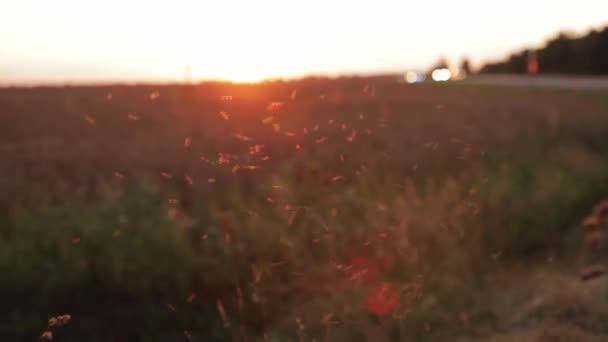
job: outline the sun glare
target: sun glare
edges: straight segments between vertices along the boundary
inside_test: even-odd
[[[549,34],[563,28],[581,30],[605,22],[605,5],[592,6],[592,2],[599,4],[600,0],[580,0],[581,13],[573,13],[570,5],[547,0],[532,2],[520,0],[504,9],[511,12],[482,11],[482,15],[461,8],[487,7],[477,0],[445,4],[439,12],[431,2],[418,2],[414,5],[400,1],[356,2],[343,3],[313,0],[296,4],[277,0],[249,1],[242,0],[214,1],[179,0],[164,2],[108,0],[91,10],[89,3],[68,0],[44,2],[25,0],[5,0],[0,11],[0,72],[2,76],[1,82],[69,82],[155,80],[174,81],[219,79],[240,82],[252,82],[272,78],[289,78],[310,75],[330,75],[377,72],[403,72],[405,68],[426,68],[442,54],[449,60],[456,62],[464,55],[470,55],[473,63],[491,58],[498,58],[515,47],[542,41]],[[403,13],[433,13],[432,21],[443,25],[435,25],[422,15],[410,15],[404,20]],[[552,7],[552,14],[539,22],[536,12],[542,13]],[[517,27],[507,30],[514,17],[519,18]],[[410,82],[421,81],[411,73]]]
[[[192,75],[194,79],[212,79],[236,82],[258,82],[276,75],[278,71],[272,67],[272,56],[265,53],[251,54],[244,51],[237,45],[224,49],[215,56],[199,57],[192,61]],[[193,54],[196,56],[200,54]]]
[[[287,64],[290,58],[282,51],[280,46],[269,44],[266,39],[248,40],[240,38],[238,30],[234,31],[227,29],[223,34],[228,42],[220,44],[220,49],[210,52],[206,46],[198,47],[192,46],[186,54],[190,60],[192,78],[196,80],[209,79],[223,80],[234,82],[259,82],[271,78],[282,76],[286,73],[293,72]]]
[[[207,77],[204,75],[202,75],[195,77],[201,79],[210,78],[225,81],[240,83],[247,83],[260,82],[265,80],[271,78],[271,73],[265,73],[258,69],[250,67],[246,65],[225,65],[225,66],[217,68],[217,76]]]

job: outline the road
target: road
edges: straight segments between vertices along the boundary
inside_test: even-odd
[[[608,90],[608,77],[594,76],[550,76],[538,75],[534,76],[526,75],[474,75],[462,81],[463,83],[489,85],[509,86],[520,87],[535,87],[561,89],[586,90]]]

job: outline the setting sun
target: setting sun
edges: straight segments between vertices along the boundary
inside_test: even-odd
[[[604,328],[608,306],[608,143],[608,0],[416,1],[382,0],[371,1],[197,0],[150,1],[0,0],[0,263],[1,341],[304,341],[508,341],[531,340],[608,341],[608,329]]]
[[[100,82],[117,80],[182,81],[186,75],[186,66],[190,66],[190,75],[193,80],[224,79],[239,81],[255,81],[267,78],[300,76],[314,74],[362,73],[404,70],[408,68],[427,68],[442,55],[455,62],[468,55],[474,64],[504,56],[507,52],[524,44],[539,44],[558,29],[584,30],[605,23],[608,4],[590,0],[584,0],[573,9],[568,2],[515,0],[499,12],[485,2],[473,0],[442,4],[439,11],[435,4],[421,2],[410,4],[388,0],[351,3],[315,1],[293,4],[274,0],[205,2],[180,0],[169,3],[109,0],[95,5],[67,0],[44,2],[29,0],[8,0],[3,3],[0,19],[0,73],[2,82],[32,83],[41,82]],[[551,16],[544,15],[547,8],[551,8]]]
[[[188,53],[192,60],[188,62],[190,69],[192,79],[207,79],[226,80],[238,82],[254,82],[278,76],[288,72],[282,64],[280,59],[281,53],[278,47],[269,46],[262,51],[257,51],[256,47],[250,47],[245,44],[222,44],[220,49],[221,53],[213,53],[202,47],[192,46],[192,51]]]

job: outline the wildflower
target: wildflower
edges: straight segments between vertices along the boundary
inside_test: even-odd
[[[399,294],[395,288],[390,284],[385,282],[371,289],[368,293],[366,303],[367,301],[367,305],[368,311],[379,315],[391,313],[397,306],[399,299]]]

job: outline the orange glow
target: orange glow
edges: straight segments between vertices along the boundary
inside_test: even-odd
[[[277,0],[247,1],[243,0],[211,1],[177,0],[170,2],[128,1],[108,0],[91,8],[89,3],[70,0],[59,0],[43,2],[30,0],[3,0],[0,15],[0,69],[3,83],[72,82],[120,80],[174,81],[214,79],[244,82],[283,77],[296,77],[314,74],[366,73],[388,71],[404,72],[409,69],[425,69],[441,55],[452,61],[457,61],[465,55],[472,56],[474,64],[503,56],[520,47],[538,45],[560,30],[580,31],[605,24],[608,1],[580,0],[574,10],[570,2],[543,0],[534,1],[514,0],[498,12],[489,2],[474,0],[442,3],[439,11],[433,2],[408,2],[381,0],[374,2],[332,2],[313,0],[296,4]],[[424,13],[432,13],[431,21]]]
[[[398,304],[399,298],[399,294],[395,288],[391,284],[387,283],[383,283],[369,290],[367,297],[367,303],[368,311],[378,314],[386,314],[390,313],[395,310]]]
[[[272,102],[267,106],[267,110],[270,111],[276,111],[282,108],[283,104],[282,102],[278,102],[274,101],[276,102]]]

